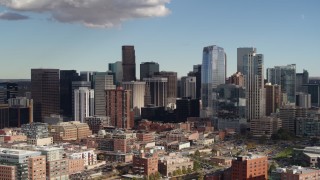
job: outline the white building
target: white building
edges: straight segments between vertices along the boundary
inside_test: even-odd
[[[85,122],[85,118],[94,115],[94,90],[90,89],[86,87],[81,87],[78,89],[74,90],[74,120],[82,122],[82,123]]]

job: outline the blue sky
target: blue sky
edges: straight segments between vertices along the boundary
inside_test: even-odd
[[[18,20],[0,20],[0,79],[13,78],[30,78],[30,68],[47,68],[74,69],[80,71],[92,70],[101,71],[106,71],[109,63],[121,60],[121,45],[134,45],[136,50],[136,64],[147,61],[155,61],[159,63],[161,70],[176,71],[180,77],[191,71],[194,64],[201,64],[203,46],[217,45],[225,49],[228,59],[228,76],[236,71],[236,52],[238,47],[256,47],[259,53],[265,54],[265,68],[277,65],[297,64],[297,72],[307,69],[311,76],[319,76],[320,59],[318,55],[320,51],[320,0],[270,0],[266,1],[258,0],[171,0],[169,4],[163,3],[171,12],[165,16],[148,18],[133,17],[131,20],[122,22],[121,25],[114,21],[116,25],[110,28],[92,27],[85,26],[81,23],[52,18],[50,11],[42,11],[31,9],[16,9],[5,5],[0,1],[0,14],[10,12],[29,17]],[[167,0],[155,0],[159,1],[169,1]]]

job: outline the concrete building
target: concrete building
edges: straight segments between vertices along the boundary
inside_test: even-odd
[[[59,69],[31,69],[31,92],[33,101],[34,109],[34,115],[33,117],[35,122],[43,122],[44,117],[48,116],[51,114],[59,114],[60,112],[60,92]]]
[[[146,88],[145,105],[153,104],[153,105],[161,107],[165,107],[167,105],[168,101],[167,97],[168,93],[167,94],[168,88],[168,78],[156,77],[152,77],[154,78],[145,78],[142,80],[146,82]]]
[[[272,134],[276,133],[282,126],[282,122],[280,119],[280,118],[274,116],[270,116],[268,117],[263,117],[259,119],[255,119],[251,120],[250,125],[250,131],[254,137],[259,137],[266,136],[267,138],[271,138]]]
[[[297,92],[296,95],[296,106],[301,107],[299,108],[304,108],[308,109],[311,108],[311,94],[301,92]]]
[[[281,180],[297,179],[301,180],[314,179],[320,179],[320,170],[315,168],[309,168],[298,166],[291,166],[293,167],[285,168],[284,170],[281,174]]]
[[[181,78],[181,97],[190,97],[191,99],[195,99],[196,97],[197,92],[196,91],[197,89],[196,88],[197,80],[196,82],[196,77],[194,76],[185,76]]]
[[[74,116],[75,111],[74,113],[75,108],[74,105],[74,91],[80,88],[81,87],[88,87],[86,88],[91,89],[93,88],[93,74],[92,77],[92,81],[76,81],[72,82],[72,115]]]
[[[306,118],[307,116],[307,109],[303,108],[299,108],[292,106],[285,106],[280,108],[279,117],[281,119],[282,123],[282,128],[288,130],[293,133],[295,133],[295,122],[297,118]]]
[[[79,141],[82,139],[86,138],[91,135],[92,135],[92,132],[89,127],[88,124],[79,122],[77,121],[71,121],[69,122],[65,122],[59,123],[56,125],[52,125],[50,128],[50,134],[53,138],[54,143],[55,142],[74,141]]]
[[[15,179],[22,180],[28,179],[29,177],[29,172],[31,173],[28,167],[31,164],[28,164],[29,160],[29,158],[33,157],[37,157],[41,155],[41,152],[37,151],[14,150],[13,149],[0,148],[0,165],[2,165],[2,170],[0,170],[0,171],[4,171],[4,167],[7,166],[11,166],[4,172],[7,173],[12,172],[12,170],[15,170],[15,174],[10,175],[11,177],[15,176]],[[32,166],[36,166],[35,162],[34,164],[31,160]],[[15,168],[11,167],[15,165]],[[3,174],[1,173],[0,177]]]
[[[118,88],[115,90],[109,90],[105,91],[105,98],[106,104],[105,111],[107,116],[110,117],[111,125],[117,128],[129,129],[133,128],[134,124],[134,120],[133,113],[130,108],[131,100],[130,94],[131,92],[127,90],[123,90],[122,88]]]
[[[94,115],[94,90],[90,89],[86,87],[81,87],[78,89],[74,90],[74,119],[75,121],[79,121],[83,123],[85,122],[85,118]]]
[[[316,116],[314,117],[296,118],[295,129],[295,133],[297,136],[304,137],[315,137],[320,136],[320,121],[319,117]]]
[[[146,86],[146,82],[130,81],[132,82],[123,82],[122,85],[125,90],[129,90],[130,92],[130,107],[134,112],[136,117],[140,117],[141,115],[141,108],[145,106],[144,101]]]
[[[232,179],[235,180],[249,179],[266,180],[268,179],[268,160],[266,156],[262,156],[250,155],[248,156],[240,156],[233,160],[232,161],[232,167],[231,165],[232,171]]]
[[[201,117],[210,117],[216,114],[217,98],[217,94],[215,91],[218,85],[225,84],[226,76],[226,69],[227,65],[226,54],[223,48],[214,45],[212,46],[204,47],[203,52],[202,67],[201,84],[202,82],[201,91],[201,98],[202,102],[201,113]]]
[[[249,121],[253,119],[258,119],[265,116],[265,104],[264,81],[264,58],[263,54],[256,54],[256,48],[238,48],[238,72],[243,73],[245,81],[246,99],[246,117]]]
[[[283,66],[276,66],[273,68],[268,68],[267,71],[267,78],[268,82],[273,83],[271,84],[276,84],[281,86],[281,90],[282,92],[287,94],[289,104],[295,104],[296,100],[295,101],[296,89],[296,65],[294,64],[289,64],[291,65]]]
[[[93,134],[97,134],[98,132],[106,127],[110,127],[111,126],[110,117],[104,116],[93,116],[89,117],[86,117],[85,119],[85,123],[87,123],[89,127]]]
[[[176,98],[177,98],[177,90],[178,92],[177,85],[177,72],[161,71],[162,72],[158,72],[154,73],[153,77],[166,78],[167,78],[167,102],[170,103],[174,103]]]
[[[122,62],[123,74],[123,78],[122,80],[123,82],[134,81],[136,80],[136,62],[135,51],[134,46],[122,46]]]
[[[25,124],[21,126],[21,131],[27,136],[27,140],[28,144],[31,144],[39,146],[47,145],[51,145],[53,142],[53,138],[51,137],[49,137],[48,124],[44,123],[34,122],[36,123]]]
[[[158,163],[158,169],[160,173],[164,176],[170,177],[173,176],[174,173],[173,172],[179,169],[187,171],[189,168],[189,170],[193,170],[193,162],[190,158],[186,157],[183,157],[183,156],[179,154],[172,153],[167,156],[160,157]]]
[[[107,90],[111,90],[116,89],[116,87],[113,83],[113,76],[108,74],[104,72],[98,72],[100,73],[95,73],[94,78],[94,84],[95,100],[94,98],[95,106],[95,114],[93,115],[102,116],[106,116],[106,95],[105,91]]]
[[[133,172],[136,174],[142,175],[149,176],[158,172],[158,155],[155,153],[146,153],[142,152],[142,153],[133,156]]]
[[[266,116],[270,116],[273,112],[274,113],[278,112],[282,104],[282,97],[281,86],[277,85],[271,85],[271,83],[267,83],[265,86],[266,100]]]

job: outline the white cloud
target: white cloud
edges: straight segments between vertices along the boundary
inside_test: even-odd
[[[168,15],[171,11],[165,6],[172,0],[0,0],[0,6],[4,6],[16,11],[27,11],[41,13],[49,13],[52,18],[60,22],[69,23],[80,23],[89,27],[97,27],[108,28],[118,26],[123,22],[132,19],[141,18],[160,17]]]

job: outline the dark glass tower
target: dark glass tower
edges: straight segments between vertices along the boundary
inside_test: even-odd
[[[122,58],[123,76],[123,82],[130,81],[135,81],[136,79],[136,68],[135,57],[135,53],[134,46],[122,46]]]
[[[34,122],[42,122],[44,118],[44,117],[49,116],[52,114],[60,114],[60,90],[59,85],[60,87],[59,76],[59,69],[31,69],[31,83],[32,87],[31,89],[32,97],[34,101]]]
[[[62,114],[63,115],[68,117],[72,117],[72,94],[73,94],[72,89],[72,82],[75,81],[79,81],[80,79],[79,74],[75,71],[77,70],[61,70],[60,73],[60,106]]]
[[[0,83],[0,104],[7,104],[9,99],[11,98],[15,98],[17,96],[18,92],[18,85],[15,83],[3,82],[5,83]]]
[[[159,72],[159,64],[155,62],[144,62],[140,64],[140,80],[143,80],[143,78],[151,78],[154,74],[155,73]]]

